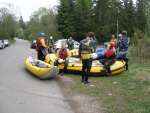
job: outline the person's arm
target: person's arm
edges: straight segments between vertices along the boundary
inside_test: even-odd
[[[116,56],[116,50],[113,46],[113,50]]]
[[[82,44],[81,41],[79,46],[78,53],[80,59],[81,57],[81,48]]]
[[[43,39],[39,40],[41,41],[43,47],[47,48],[47,46],[45,44],[45,40]]]
[[[59,49],[56,54],[56,58],[59,59],[60,59],[59,55],[60,53],[60,49]]]

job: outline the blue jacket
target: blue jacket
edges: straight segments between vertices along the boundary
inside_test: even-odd
[[[128,49],[129,45],[128,37],[126,36],[120,39],[119,40],[119,48],[122,49]]]

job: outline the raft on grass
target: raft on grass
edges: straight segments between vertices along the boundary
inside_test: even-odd
[[[67,72],[70,73],[77,74],[81,75],[82,73],[82,62],[79,62],[79,58],[73,57],[71,57],[69,61],[68,67],[67,68]],[[107,72],[107,71],[104,67],[99,61],[100,60],[93,60],[92,65],[91,71],[90,72],[90,76],[103,76],[110,75]],[[112,64],[110,68],[111,70],[113,75],[118,74],[124,71],[125,69],[126,62],[123,60],[117,60],[113,65]],[[48,54],[46,57],[46,62],[51,65],[53,66],[56,59],[56,55],[54,54]],[[63,63],[59,64],[58,63],[58,67],[60,71],[63,69],[64,65]]]

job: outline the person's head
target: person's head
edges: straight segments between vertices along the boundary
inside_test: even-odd
[[[113,42],[108,43],[110,44],[110,48],[111,48],[115,47],[115,43]]]
[[[53,38],[51,35],[50,39],[52,40]]]
[[[115,35],[112,35],[112,38],[115,38]]]
[[[127,36],[127,31],[123,30],[122,32],[122,36]]]
[[[62,43],[61,46],[62,49],[65,49],[66,48],[66,44],[64,43]]]
[[[40,33],[40,37],[45,37],[45,34],[44,33]]]
[[[72,37],[70,35],[70,40],[72,40]]]
[[[88,32],[86,36],[87,39],[94,39],[94,32]]]

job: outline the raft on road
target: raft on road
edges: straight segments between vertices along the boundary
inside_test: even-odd
[[[49,64],[35,58],[30,55],[30,56],[27,57],[24,61],[24,65],[28,71],[29,71],[41,79],[45,79],[54,78],[58,75],[58,70],[57,66],[53,66]]]

